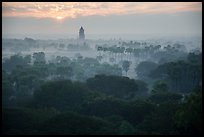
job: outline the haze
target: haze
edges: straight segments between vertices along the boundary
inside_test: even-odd
[[[129,135],[191,135],[198,136],[203,134],[202,119],[202,2],[179,2],[175,3],[169,2],[162,3],[158,2],[153,3],[133,2],[101,3],[77,2],[53,3],[35,2],[19,3],[3,2],[2,7],[2,27],[3,31],[2,46],[2,134],[9,135]]]
[[[158,2],[149,3],[137,2],[110,3],[96,2],[92,3],[84,2],[63,2],[59,3],[27,2],[23,3],[7,2],[3,2],[2,7],[2,20],[3,38],[21,38],[30,37],[38,39],[45,39],[52,38],[50,39],[69,38],[77,38],[79,28],[83,25],[87,39],[100,38],[124,38],[128,35],[130,39],[138,37],[147,36],[202,36],[202,2],[178,2],[174,3],[170,2],[166,2],[162,3]]]

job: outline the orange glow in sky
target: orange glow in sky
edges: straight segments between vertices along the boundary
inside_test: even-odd
[[[202,11],[202,3],[200,2],[126,2],[128,3],[122,2],[3,2],[2,5],[2,16],[5,17],[26,17],[47,18],[51,18],[55,19],[60,20],[67,18],[76,18],[82,16],[88,16],[97,15],[106,16],[110,15],[133,14],[174,14],[178,12],[198,11]]]

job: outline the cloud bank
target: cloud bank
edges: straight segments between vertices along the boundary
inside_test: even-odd
[[[180,12],[198,11],[202,11],[202,3],[200,2],[126,2],[73,2],[3,2],[2,5],[2,16],[5,17],[24,17],[47,18],[51,18],[61,20],[61,19],[70,18],[76,18],[82,16],[87,16],[98,15],[102,16],[115,15],[138,14],[174,14]]]

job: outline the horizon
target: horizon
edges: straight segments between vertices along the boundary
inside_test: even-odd
[[[187,35],[179,34],[175,34],[171,33],[169,34],[165,34],[165,35],[160,33],[154,34],[148,33],[150,34],[132,33],[122,33],[118,34],[110,33],[104,33],[100,34],[98,33],[86,34],[86,31],[85,34],[85,39],[88,40],[96,40],[100,39],[107,40],[113,39],[130,40],[136,40],[153,39],[160,39],[162,38],[167,39],[178,38],[176,39],[183,38],[202,38],[202,34],[190,34],[192,35],[185,34]],[[23,39],[27,37],[29,38],[41,40],[46,40],[51,39],[55,40],[62,39],[77,39],[78,37],[78,33],[74,34],[67,33],[61,34],[62,33],[54,34],[50,34],[37,33],[33,34],[11,34],[5,35],[1,38],[6,39]]]
[[[66,35],[72,35],[71,38],[77,37],[79,29],[82,25],[84,27],[86,36],[99,35],[107,37],[107,33],[112,38],[117,35],[136,34],[142,37],[145,35],[162,35],[167,37],[171,35],[180,36],[184,35],[189,36],[197,35],[202,37],[202,2],[196,2],[150,2],[146,3],[140,2],[124,2],[108,3],[98,2],[92,3],[84,2],[72,3],[68,2],[60,3],[49,3],[27,2],[23,3],[13,2],[2,2],[2,37],[14,37],[12,36],[20,37],[20,35],[29,36],[46,39],[46,36],[56,34],[56,38],[60,38],[57,35]]]

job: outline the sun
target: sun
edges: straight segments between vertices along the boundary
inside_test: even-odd
[[[64,18],[60,16],[57,16],[56,19],[58,20],[62,20]]]

